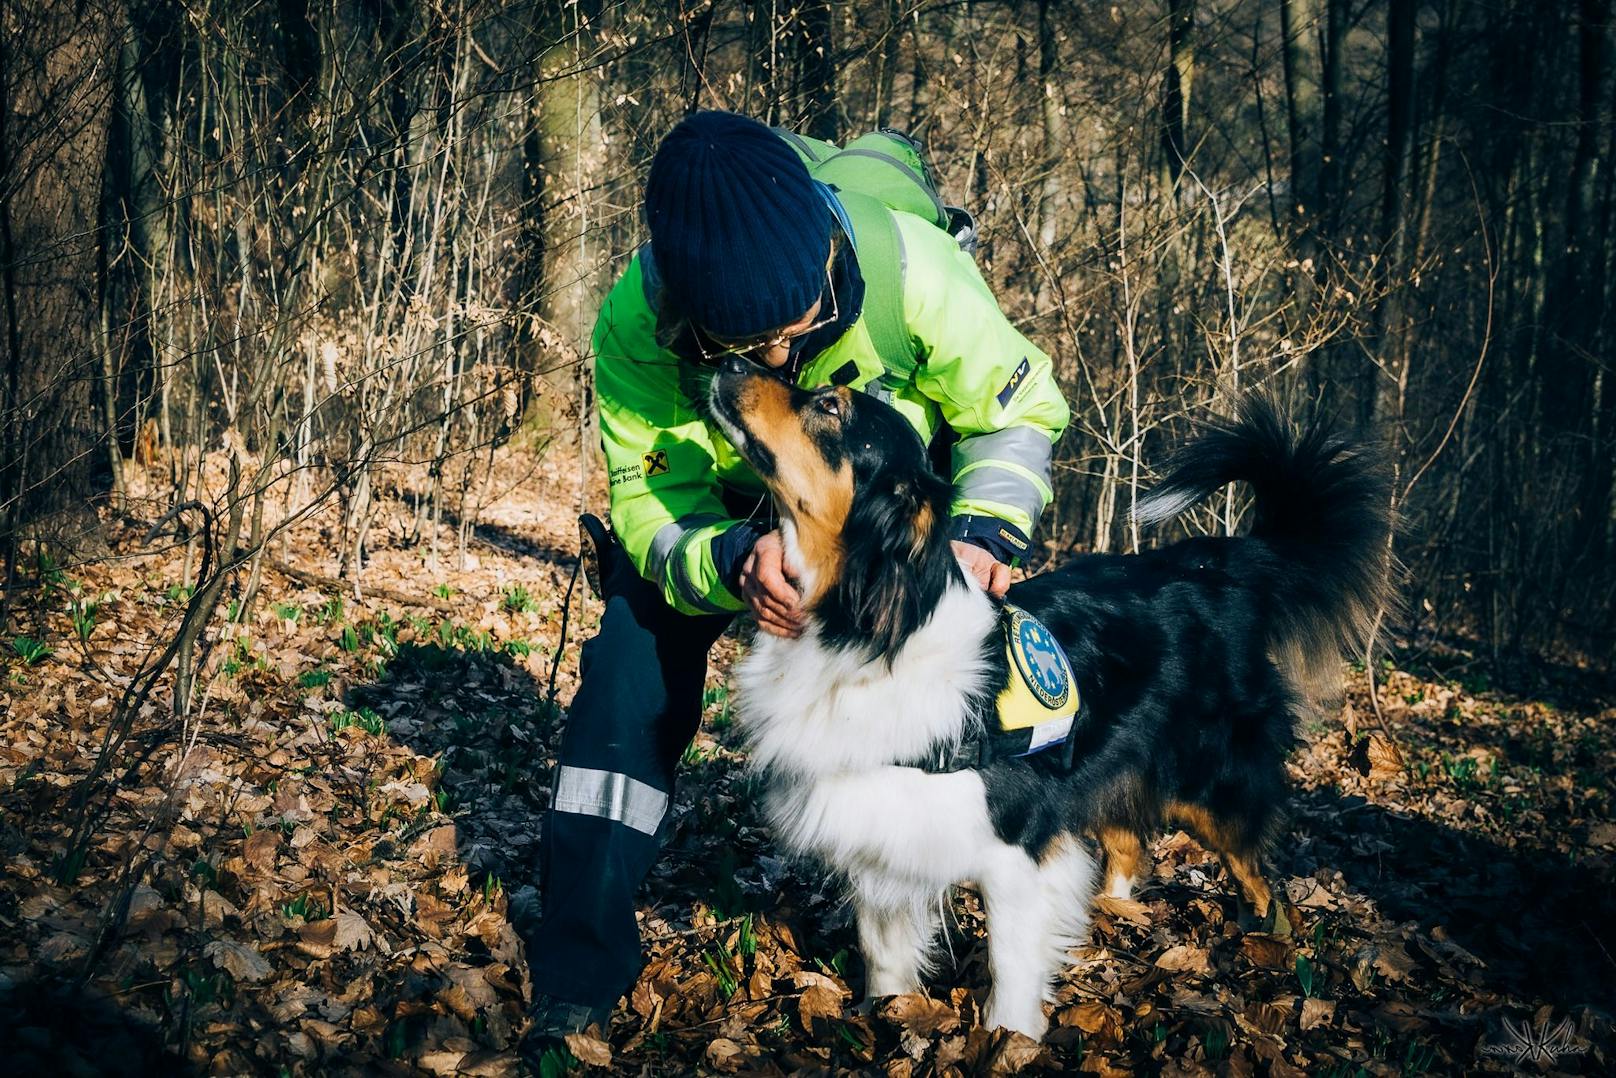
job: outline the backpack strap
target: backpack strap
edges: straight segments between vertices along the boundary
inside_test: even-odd
[[[876,198],[850,191],[836,191],[835,196],[846,212],[853,229],[852,238],[860,270],[866,283],[863,315],[870,338],[885,371],[880,381],[887,390],[894,391],[908,384],[919,362],[919,356],[904,313],[904,296],[906,257],[903,243],[892,211]]]
[[[773,127],[774,133],[787,142],[810,169],[838,153],[838,147],[830,142],[801,135],[785,127]]]

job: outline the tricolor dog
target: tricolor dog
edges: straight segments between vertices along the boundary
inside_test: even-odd
[[[1358,643],[1387,594],[1389,517],[1384,476],[1371,454],[1318,428],[1295,430],[1269,403],[1251,398],[1187,447],[1137,512],[1148,523],[1175,516],[1234,480],[1254,487],[1253,527],[1244,538],[1197,538],[1136,556],[1092,555],[1012,587],[1006,604],[991,600],[957,565],[947,535],[950,486],[931,472],[920,438],[880,400],[839,387],[799,390],[732,356],[713,379],[709,405],[729,438],[770,488],[780,514],[789,567],[801,588],[808,629],[797,640],[760,635],[738,669],[739,719],[764,786],[767,817],[784,847],[819,859],[847,878],[872,997],[917,991],[939,926],[939,894],[960,881],[975,881],[986,903],[991,990],[985,1021],[1039,1038],[1048,1027],[1043,1005],[1069,948],[1084,937],[1099,873],[1091,841],[1105,850],[1108,894],[1126,896],[1143,865],[1143,841],[1167,822],[1186,827],[1220,855],[1250,914],[1270,922],[1281,914],[1260,866],[1286,794],[1283,767],[1297,718],[1321,675],[1339,671],[1340,647]]]

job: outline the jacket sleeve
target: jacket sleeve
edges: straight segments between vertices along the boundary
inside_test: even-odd
[[[1004,316],[969,254],[961,251],[950,236],[920,219],[897,214],[905,259],[905,313],[921,359],[915,375],[916,388],[938,404],[943,417],[959,436],[952,457],[956,538],[986,538],[988,548],[1026,554],[1033,529],[1051,498],[1052,447],[1069,422],[1069,409],[1054,375],[1050,358],[1022,335]]]
[[[732,591],[737,542],[752,525],[729,518],[721,501],[712,435],[686,385],[676,358],[655,345],[654,318],[643,296],[637,257],[605,300],[592,335],[600,432],[610,486],[610,515],[615,532],[637,570],[660,589],[671,606],[686,614],[733,612],[744,606]]]

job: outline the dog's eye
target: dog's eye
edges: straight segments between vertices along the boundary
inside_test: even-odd
[[[842,404],[839,398],[833,395],[827,395],[816,399],[815,406],[821,411],[832,416],[840,416],[842,412]]]

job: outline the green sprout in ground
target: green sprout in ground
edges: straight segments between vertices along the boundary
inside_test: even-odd
[[[332,713],[328,718],[328,724],[334,734],[350,728],[357,728],[369,734],[378,736],[386,732],[386,722],[378,713],[367,707],[362,707],[356,710],[343,710]]]
[[[53,650],[41,640],[28,636],[19,636],[12,639],[11,646],[14,653],[26,666],[35,666],[43,662],[53,654]]]
[[[522,585],[516,584],[503,589],[501,605],[509,613],[528,613],[537,611],[539,605],[536,601]]]

